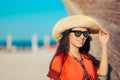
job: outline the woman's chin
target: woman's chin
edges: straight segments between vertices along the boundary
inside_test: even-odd
[[[80,48],[84,45],[83,44],[80,44],[76,45],[76,47]]]

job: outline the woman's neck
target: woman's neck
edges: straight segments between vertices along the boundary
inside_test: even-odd
[[[81,53],[79,52],[79,48],[75,47],[70,47],[69,52],[69,54],[77,58],[79,58]]]

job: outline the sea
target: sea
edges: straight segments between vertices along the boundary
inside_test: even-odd
[[[32,45],[32,41],[30,40],[13,40],[12,42],[12,46],[17,46],[15,47],[20,48],[31,47]],[[5,40],[0,40],[0,47],[6,47],[7,45],[7,41]],[[38,40],[38,47],[42,47],[44,45],[44,41],[42,40]],[[53,40],[50,40],[50,45],[55,45],[57,43]]]

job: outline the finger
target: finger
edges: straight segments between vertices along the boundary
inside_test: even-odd
[[[103,33],[100,29],[99,32],[99,36],[103,35]]]
[[[107,34],[109,34],[105,28],[101,28],[102,33]]]

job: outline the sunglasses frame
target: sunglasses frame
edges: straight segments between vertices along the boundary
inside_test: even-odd
[[[79,37],[83,34],[84,37],[87,38],[90,36],[90,32],[89,31],[85,31],[75,30],[70,30],[70,32],[73,32],[75,36],[75,37]],[[87,33],[87,34],[86,35],[86,33]]]

